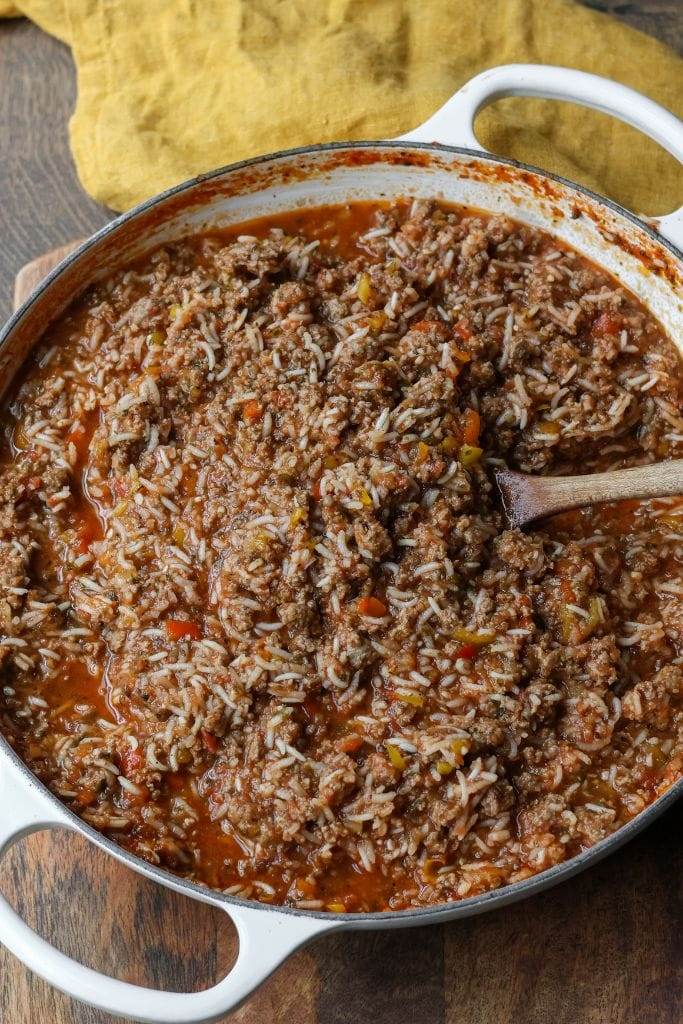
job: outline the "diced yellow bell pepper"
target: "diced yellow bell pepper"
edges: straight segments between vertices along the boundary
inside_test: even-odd
[[[491,631],[483,631],[479,632],[459,627],[453,630],[453,638],[462,643],[472,644],[478,646],[483,646],[491,643],[496,638],[496,634]]]
[[[364,305],[368,304],[372,296],[372,286],[369,274],[364,272],[360,276],[357,288],[357,296]]]
[[[459,461],[464,468],[468,468],[478,462],[483,452],[482,448],[473,445],[463,444],[459,451]]]
[[[470,744],[468,740],[460,738],[452,741],[450,746],[453,753],[455,754],[459,764],[463,764],[464,756],[469,750]]]
[[[569,644],[573,641],[575,621],[575,616],[566,605],[562,605],[560,609],[561,631],[562,639],[565,644]]]
[[[423,464],[427,460],[429,456],[429,447],[424,441],[419,441],[417,448],[417,460],[419,464]]]
[[[381,332],[387,321],[387,317],[381,310],[369,316],[367,322],[371,332],[374,335],[379,334]]]
[[[401,701],[416,707],[421,707],[424,703],[424,698],[419,694],[407,691],[397,690],[395,693],[396,698]]]
[[[603,622],[603,614],[601,600],[597,597],[593,597],[590,601],[589,608],[590,616],[587,621],[587,625],[591,632],[597,628]]]
[[[389,743],[387,746],[387,753],[390,761],[393,767],[400,771],[404,770],[407,763],[400,750],[396,745]]]

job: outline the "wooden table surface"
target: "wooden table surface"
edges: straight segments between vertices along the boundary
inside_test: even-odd
[[[240,1024],[286,1021],[290,1024],[438,1024],[680,1024],[683,1016],[683,809],[681,802],[627,847],[578,878],[522,904],[463,922],[415,930],[350,934],[324,938],[291,959],[231,1020]],[[98,969],[136,983],[178,990],[202,989],[222,976],[234,956],[234,937],[222,913],[185,900],[139,878],[76,837],[35,835],[16,847],[0,868],[0,887],[31,925],[65,952]],[[42,252],[89,233],[106,222],[111,214],[88,198],[78,183],[68,149],[66,124],[75,100],[75,79],[69,50],[24,21],[0,23],[0,317],[10,312],[13,280],[19,268]],[[75,1003],[51,989],[0,949],[0,1020],[5,1024],[114,1024],[107,1015]],[[590,6],[607,11],[679,48],[683,48],[683,3],[679,0],[591,0]]]

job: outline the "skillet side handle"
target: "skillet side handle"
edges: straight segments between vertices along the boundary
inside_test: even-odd
[[[527,96],[570,101],[616,117],[647,135],[683,163],[683,123],[669,111],[632,88],[596,75],[564,67],[526,64],[510,64],[489,69],[474,77],[457,92],[428,120],[412,131],[400,137],[401,142],[436,142],[485,152],[474,131],[475,118],[483,108],[499,99],[510,96]],[[683,206],[674,213],[652,219],[660,233],[679,248],[683,247]]]
[[[0,895],[0,941],[29,968],[55,987],[72,997],[111,1014],[150,1024],[200,1024],[217,1019],[237,1008],[295,950],[316,936],[339,926],[338,922],[286,915],[266,908],[230,907],[229,914],[239,933],[239,950],[237,959],[228,976],[210,989],[193,993],[177,993],[154,990],[126,983],[99,973],[64,955],[29,928],[4,898]],[[26,781],[23,785],[13,779],[9,764],[0,762],[0,859],[16,841],[36,831],[52,827],[73,828],[69,818]]]

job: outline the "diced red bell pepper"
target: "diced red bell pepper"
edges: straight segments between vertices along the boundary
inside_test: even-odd
[[[472,659],[476,656],[478,649],[476,645],[468,643],[460,645],[456,653],[456,658]]]
[[[359,614],[376,618],[381,618],[387,614],[387,608],[385,604],[373,596],[361,598],[358,602],[358,610]]]
[[[220,750],[220,745],[216,737],[211,733],[206,730],[201,730],[201,734],[202,740],[206,748],[212,753],[216,753]]]
[[[616,335],[620,330],[622,326],[622,322],[621,318],[608,312],[602,312],[594,322],[592,328],[592,333],[600,335]]]
[[[166,632],[170,638],[175,640],[188,639],[197,640],[201,638],[202,634],[200,627],[194,622],[188,620],[178,619],[168,619],[165,623]]]
[[[480,430],[480,417],[478,412],[471,408],[467,408],[464,415],[463,434],[463,443],[472,446],[478,446]]]

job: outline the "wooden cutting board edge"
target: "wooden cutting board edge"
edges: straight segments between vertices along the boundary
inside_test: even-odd
[[[18,309],[50,271],[64,258],[77,247],[81,244],[82,240],[75,240],[42,255],[27,263],[20,269],[15,277],[13,299],[13,309]]]

